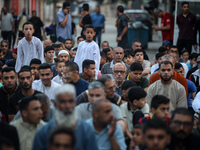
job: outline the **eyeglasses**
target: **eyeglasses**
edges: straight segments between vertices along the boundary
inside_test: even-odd
[[[63,72],[61,73],[63,77],[68,77],[70,73],[71,73],[73,72],[65,73]]]
[[[126,72],[124,71],[114,71],[115,74],[119,74],[117,73],[123,74]]]
[[[177,126],[179,126],[183,125],[184,127],[188,127],[192,125],[192,123],[190,122],[183,122],[175,120],[175,121],[172,122]]]

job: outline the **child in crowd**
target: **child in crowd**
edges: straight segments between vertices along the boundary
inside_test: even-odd
[[[198,55],[197,53],[191,53],[189,57],[189,62],[185,64],[187,65],[189,70],[193,68],[193,66],[194,68],[197,63],[197,59]]]
[[[129,80],[125,80],[127,81],[124,81],[122,85],[122,89],[123,97],[122,96],[123,103],[128,102],[129,98],[128,97],[128,92],[131,87],[136,86],[138,85],[133,81]]]
[[[181,51],[181,57],[183,58],[184,62],[184,63],[188,63],[189,62],[188,57],[189,59],[189,54],[188,50],[185,49]]]
[[[29,65],[31,60],[34,58],[36,58],[40,59],[43,64],[44,60],[44,54],[43,45],[39,38],[32,36],[34,32],[34,25],[30,22],[25,22],[23,25],[23,32],[25,35],[26,36],[22,39],[20,41],[18,45],[18,50],[17,55],[18,53],[15,68],[16,72],[20,72],[19,71],[23,65]]]
[[[62,74],[65,64],[63,61],[58,61],[56,64],[56,68],[55,69],[58,73],[59,74],[55,76],[52,80],[57,83],[61,85],[63,84],[62,78]]]
[[[94,37],[96,33],[95,34],[95,29],[93,25],[88,25],[85,27],[84,34],[86,36],[86,40],[80,43],[79,43],[76,55],[74,61],[79,67],[79,73],[82,73],[82,62],[86,59],[94,60],[95,62],[95,67],[96,75],[96,79],[99,72],[100,60],[100,52],[99,47],[97,43],[93,41],[93,37]]]
[[[74,49],[73,47],[72,54],[72,59],[71,57],[72,61],[74,61],[77,51],[77,47],[75,47]]]
[[[156,72],[158,72],[159,68],[159,63],[161,63],[161,60],[164,55],[163,53],[159,52],[158,54],[157,52],[155,56],[156,60],[156,64],[154,64],[151,68],[151,75],[155,73]]]
[[[123,60],[126,64],[131,65],[134,60],[135,59],[133,50],[131,49],[126,49],[124,52],[124,59]]]
[[[45,63],[47,63],[51,65],[52,67],[54,64],[54,47],[52,46],[46,46],[44,50],[45,59]]]
[[[143,136],[142,125],[138,124],[134,126],[132,138],[130,143],[129,150],[140,150],[141,145],[142,147],[143,141]]]

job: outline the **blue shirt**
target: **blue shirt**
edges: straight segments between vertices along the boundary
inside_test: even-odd
[[[58,73],[55,68],[56,68],[56,65],[54,65],[51,67],[53,74],[53,78],[58,75]]]
[[[81,78],[78,80],[79,81],[75,83],[71,82],[71,84],[73,84],[75,86],[76,90],[76,96],[78,96],[83,92],[88,89],[88,86],[90,83],[86,81]]]
[[[191,100],[191,94],[197,91],[195,84],[191,81],[187,79],[185,80],[187,80],[188,94],[187,101],[188,107],[192,107]]]
[[[76,144],[75,146],[76,150],[98,150],[97,143],[94,134],[91,130],[91,127],[84,121],[78,118],[76,127],[74,131],[76,139]],[[56,120],[54,119],[52,119],[45,125],[38,130],[36,134],[34,139],[33,144],[32,150],[48,150],[49,141],[49,137],[52,130],[57,127],[56,122]]]
[[[56,28],[56,32],[57,38],[62,37],[64,39],[71,39],[72,32],[71,25],[71,16],[69,12],[67,22],[65,26],[66,27],[62,27],[60,23],[64,20],[66,15],[64,13],[63,9],[59,11],[56,15],[57,23]]]
[[[93,118],[89,119],[86,122],[92,127],[92,131],[94,132],[96,139],[98,147],[99,150],[112,150],[111,144],[109,138],[108,131],[110,127],[110,125],[109,125],[100,132],[102,133],[97,133],[94,127],[93,122]],[[117,123],[116,128],[114,135],[114,136],[117,142],[120,147],[121,150],[126,150],[125,138],[124,137],[122,130],[122,129]]]
[[[92,23],[94,27],[103,27],[103,23],[105,22],[105,18],[104,15],[100,13],[101,14],[97,14],[96,12],[91,15]]]

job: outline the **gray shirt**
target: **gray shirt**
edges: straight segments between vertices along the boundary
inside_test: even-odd
[[[13,18],[11,14],[9,13],[8,12],[5,16],[4,13],[2,13],[1,26],[1,30],[4,31],[12,31],[12,26]]]
[[[121,14],[123,15],[119,16],[117,26],[117,32],[118,32],[117,36],[119,37],[121,34],[124,28],[124,27],[128,27],[128,20],[125,14]],[[123,37],[123,38],[126,37],[127,37],[127,32],[126,32]]]
[[[88,101],[87,103],[83,103],[75,107],[75,112],[76,114],[79,119],[83,119],[85,120],[91,118],[92,118],[92,107],[90,103]],[[121,112],[120,108],[116,105],[111,103],[112,107],[112,111],[118,122],[118,120],[123,120],[122,112]]]

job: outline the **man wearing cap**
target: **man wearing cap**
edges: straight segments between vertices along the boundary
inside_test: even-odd
[[[155,8],[154,11],[154,13],[157,18],[161,18],[161,27],[155,26],[154,27],[155,30],[157,31],[161,31],[162,33],[163,41],[170,41],[171,44],[173,44],[173,39],[174,25],[173,18],[171,14],[167,12],[165,12],[162,10],[158,8]]]
[[[164,42],[163,40],[162,46],[166,48],[167,48],[168,52],[170,49],[171,45],[170,41],[166,40]]]

